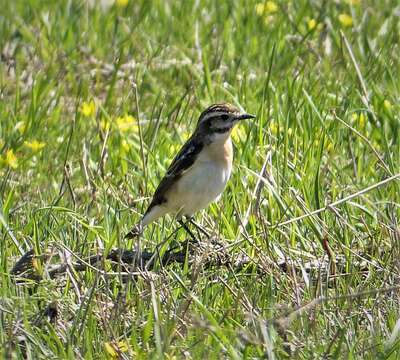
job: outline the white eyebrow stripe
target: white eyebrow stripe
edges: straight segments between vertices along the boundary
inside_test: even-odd
[[[211,112],[206,114],[200,121],[201,122],[203,122],[209,119],[210,118],[218,117],[226,114],[229,115],[229,113],[220,111],[222,112],[217,111],[219,112]]]

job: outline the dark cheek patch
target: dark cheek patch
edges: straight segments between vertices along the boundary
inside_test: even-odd
[[[213,129],[213,132],[218,133],[223,133],[227,132],[232,128],[230,127],[225,127],[223,128],[219,128]]]

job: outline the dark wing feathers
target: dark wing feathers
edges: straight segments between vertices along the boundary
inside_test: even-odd
[[[150,211],[152,207],[167,202],[165,195],[166,193],[180,176],[182,175],[184,171],[190,168],[196,160],[197,156],[202,149],[204,145],[203,141],[198,140],[190,139],[181,149],[175,157],[169,167],[166,174],[158,186],[153,196],[152,202],[150,204],[146,212],[146,213]]]

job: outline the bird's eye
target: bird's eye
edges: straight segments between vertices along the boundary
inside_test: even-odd
[[[221,115],[221,119],[225,121],[228,120],[229,116],[230,115],[225,114],[223,115]]]

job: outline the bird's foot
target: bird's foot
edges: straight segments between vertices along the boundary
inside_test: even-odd
[[[143,227],[141,223],[137,224],[125,235],[125,239],[132,239],[137,237],[142,234],[143,230]]]

